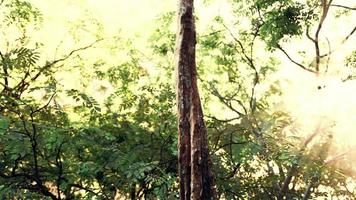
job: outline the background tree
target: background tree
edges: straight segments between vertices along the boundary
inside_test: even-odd
[[[85,199],[89,198],[106,199],[122,198],[131,199],[179,199],[177,132],[174,74],[175,27],[176,23],[174,5],[154,22],[155,31],[151,32],[145,26],[145,33],[140,35],[129,32],[130,39],[121,30],[112,35],[105,34],[105,26],[88,12],[72,24],[64,41],[58,41],[50,48],[44,48],[52,41],[36,36],[48,19],[56,16],[40,6],[49,2],[3,0],[1,4],[0,79],[0,198],[5,199]],[[197,28],[196,47],[197,82],[204,112],[211,159],[214,164],[212,168],[215,178],[218,199],[294,199],[334,198],[355,199],[354,148],[336,144],[340,140],[352,143],[352,139],[344,140],[334,128],[337,124],[324,118],[314,129],[305,129],[291,112],[280,105],[294,103],[293,99],[285,99],[285,93],[291,92],[288,83],[280,73],[284,69],[292,70],[299,80],[307,75],[321,81],[333,74],[341,82],[336,88],[340,90],[349,83],[353,88],[355,56],[352,20],[355,16],[353,2],[326,1],[256,1],[196,1]],[[303,84],[301,91],[309,90],[322,95],[334,86],[318,83],[310,85]],[[325,13],[325,4],[329,7],[318,35],[319,59],[319,72],[316,71],[316,32]],[[343,33],[341,29],[329,31],[336,23],[352,25],[336,40],[332,39],[336,33]],[[215,15],[213,11],[222,4],[227,9]],[[304,114],[302,118],[315,121],[312,115]],[[88,2],[69,1],[74,4],[84,5]],[[150,35],[147,44],[142,35]],[[67,40],[74,44],[69,49]],[[293,90],[295,99],[299,91]],[[63,0],[50,3],[61,4]],[[321,102],[328,99],[317,99]]]

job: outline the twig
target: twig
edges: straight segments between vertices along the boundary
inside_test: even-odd
[[[279,45],[276,47],[283,52],[290,61],[303,69],[309,72],[313,73],[317,73],[317,72],[310,69],[306,67],[292,59],[288,53]]]
[[[335,7],[344,8],[345,9],[352,10],[356,11],[356,8],[355,7],[351,7],[337,4],[332,4],[329,6]]]
[[[48,63],[39,69],[39,70],[31,79],[27,81],[26,79],[28,78],[30,74],[28,73],[26,73],[24,77],[13,89],[14,90],[18,90],[19,92],[23,92],[29,85],[29,83],[34,81],[37,80],[38,77],[42,75],[43,72],[58,63],[66,60],[72,56],[74,54],[80,51],[82,51],[92,47],[98,42],[102,40],[103,39],[99,39],[88,45],[77,49],[72,50],[70,53],[65,56],[61,58]]]
[[[224,148],[228,146],[235,145],[242,145],[250,143],[249,141],[239,142],[235,142],[231,141],[231,142],[221,145],[216,149],[218,150]]]
[[[94,192],[94,191],[79,184],[71,184],[68,186],[72,187],[77,188],[81,190],[83,190],[87,192],[91,193],[97,196],[101,195],[97,192]]]
[[[254,84],[260,83],[259,82],[259,77],[258,72],[254,64],[254,62],[252,58],[248,56],[246,50],[243,45],[241,41],[237,39],[228,27],[224,24],[222,25],[224,26],[227,31],[228,29],[228,31],[230,35],[239,46],[241,48],[241,52],[244,57],[244,61],[245,60],[247,61],[249,66],[253,69],[255,73],[255,77]]]
[[[316,57],[316,67],[315,65],[316,72],[319,72],[320,66],[320,54],[319,39],[319,35],[324,22],[327,16],[329,9],[330,6],[333,0],[329,0],[329,2],[326,1],[328,0],[322,0],[322,15],[319,22],[317,29],[315,33],[314,41]]]
[[[326,56],[330,55],[334,52],[341,46],[345,43],[346,43],[346,42],[356,31],[356,25],[350,32],[340,43],[337,48],[333,50],[326,54],[321,55],[320,57],[322,58]]]
[[[227,101],[225,97],[224,97],[218,92],[216,88],[211,88],[213,89],[212,94],[217,97],[218,97],[219,100],[225,105],[240,116],[245,116],[244,114],[237,110],[232,106],[231,101]]]
[[[326,67],[324,72],[327,73],[329,67],[331,56],[330,57],[331,51],[331,44],[328,38],[326,36],[326,40],[328,44],[328,48],[329,52],[328,53],[329,55],[327,59]]]
[[[56,94],[56,92],[54,92],[51,96],[48,101],[45,105],[41,107],[36,110],[32,111],[32,114],[34,114],[41,111],[42,110],[49,106],[49,105]]]
[[[236,117],[228,119],[219,119],[214,116],[206,115],[204,116],[211,119],[212,119],[216,121],[218,121],[224,123],[228,123],[236,120],[241,119],[241,116]]]

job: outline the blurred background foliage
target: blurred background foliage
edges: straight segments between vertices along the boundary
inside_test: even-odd
[[[35,33],[40,30],[47,16],[32,1],[18,0],[1,0],[1,51],[0,142],[0,198],[8,199],[178,199],[177,176],[177,130],[176,126],[174,73],[175,11],[168,9],[163,11],[155,21],[152,31],[145,32],[146,38],[144,48],[138,47],[136,39],[141,42],[140,36],[123,37],[120,30],[110,37],[105,34],[105,26],[88,12],[83,19],[71,22],[67,37],[71,42],[61,41],[50,56],[46,50],[46,40],[38,38]],[[200,18],[199,6],[197,23],[208,25],[198,29],[197,60],[201,93],[209,136],[210,147],[219,195],[220,199],[275,199],[282,194],[287,199],[330,198],[355,199],[354,173],[351,158],[346,162],[342,154],[330,158],[334,135],[330,129],[321,125],[310,135],[301,133],[292,115],[279,107],[282,101],[283,83],[273,75],[282,67],[281,55],[276,52],[293,40],[300,40],[308,29],[317,25],[320,12],[319,1],[267,0],[232,0],[226,2],[230,9],[221,15],[214,16],[207,22]],[[355,50],[345,55],[345,67],[353,69],[355,65]],[[347,10],[332,17],[350,17],[352,10]],[[353,70],[349,70],[345,80],[353,80]],[[213,5],[214,1],[210,0],[200,5],[205,6]],[[305,56],[302,62],[309,62],[314,58]],[[75,44],[75,49],[68,44]]]

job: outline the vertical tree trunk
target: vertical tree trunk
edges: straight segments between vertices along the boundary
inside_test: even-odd
[[[132,184],[130,192],[130,200],[135,200],[136,198],[136,185],[134,184]]]
[[[197,74],[195,58],[195,46],[196,42],[195,23],[193,12],[194,11],[193,0],[179,0],[178,19],[178,26],[176,46],[177,68],[177,98],[178,114],[179,156],[180,200],[202,200],[217,199],[215,186],[213,176],[211,172],[211,162],[209,154],[206,128],[204,123],[203,116],[197,84]]]

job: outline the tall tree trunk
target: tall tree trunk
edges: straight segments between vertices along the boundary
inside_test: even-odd
[[[136,185],[134,182],[131,187],[130,194],[130,198],[131,200],[135,200],[136,198]]]
[[[211,161],[208,148],[207,133],[203,118],[203,114],[197,84],[197,72],[195,58],[195,52],[196,38],[193,0],[179,0],[178,19],[178,26],[176,46],[177,70],[177,98],[178,114],[179,156],[180,200],[202,200],[217,199],[214,178],[211,171]]]

